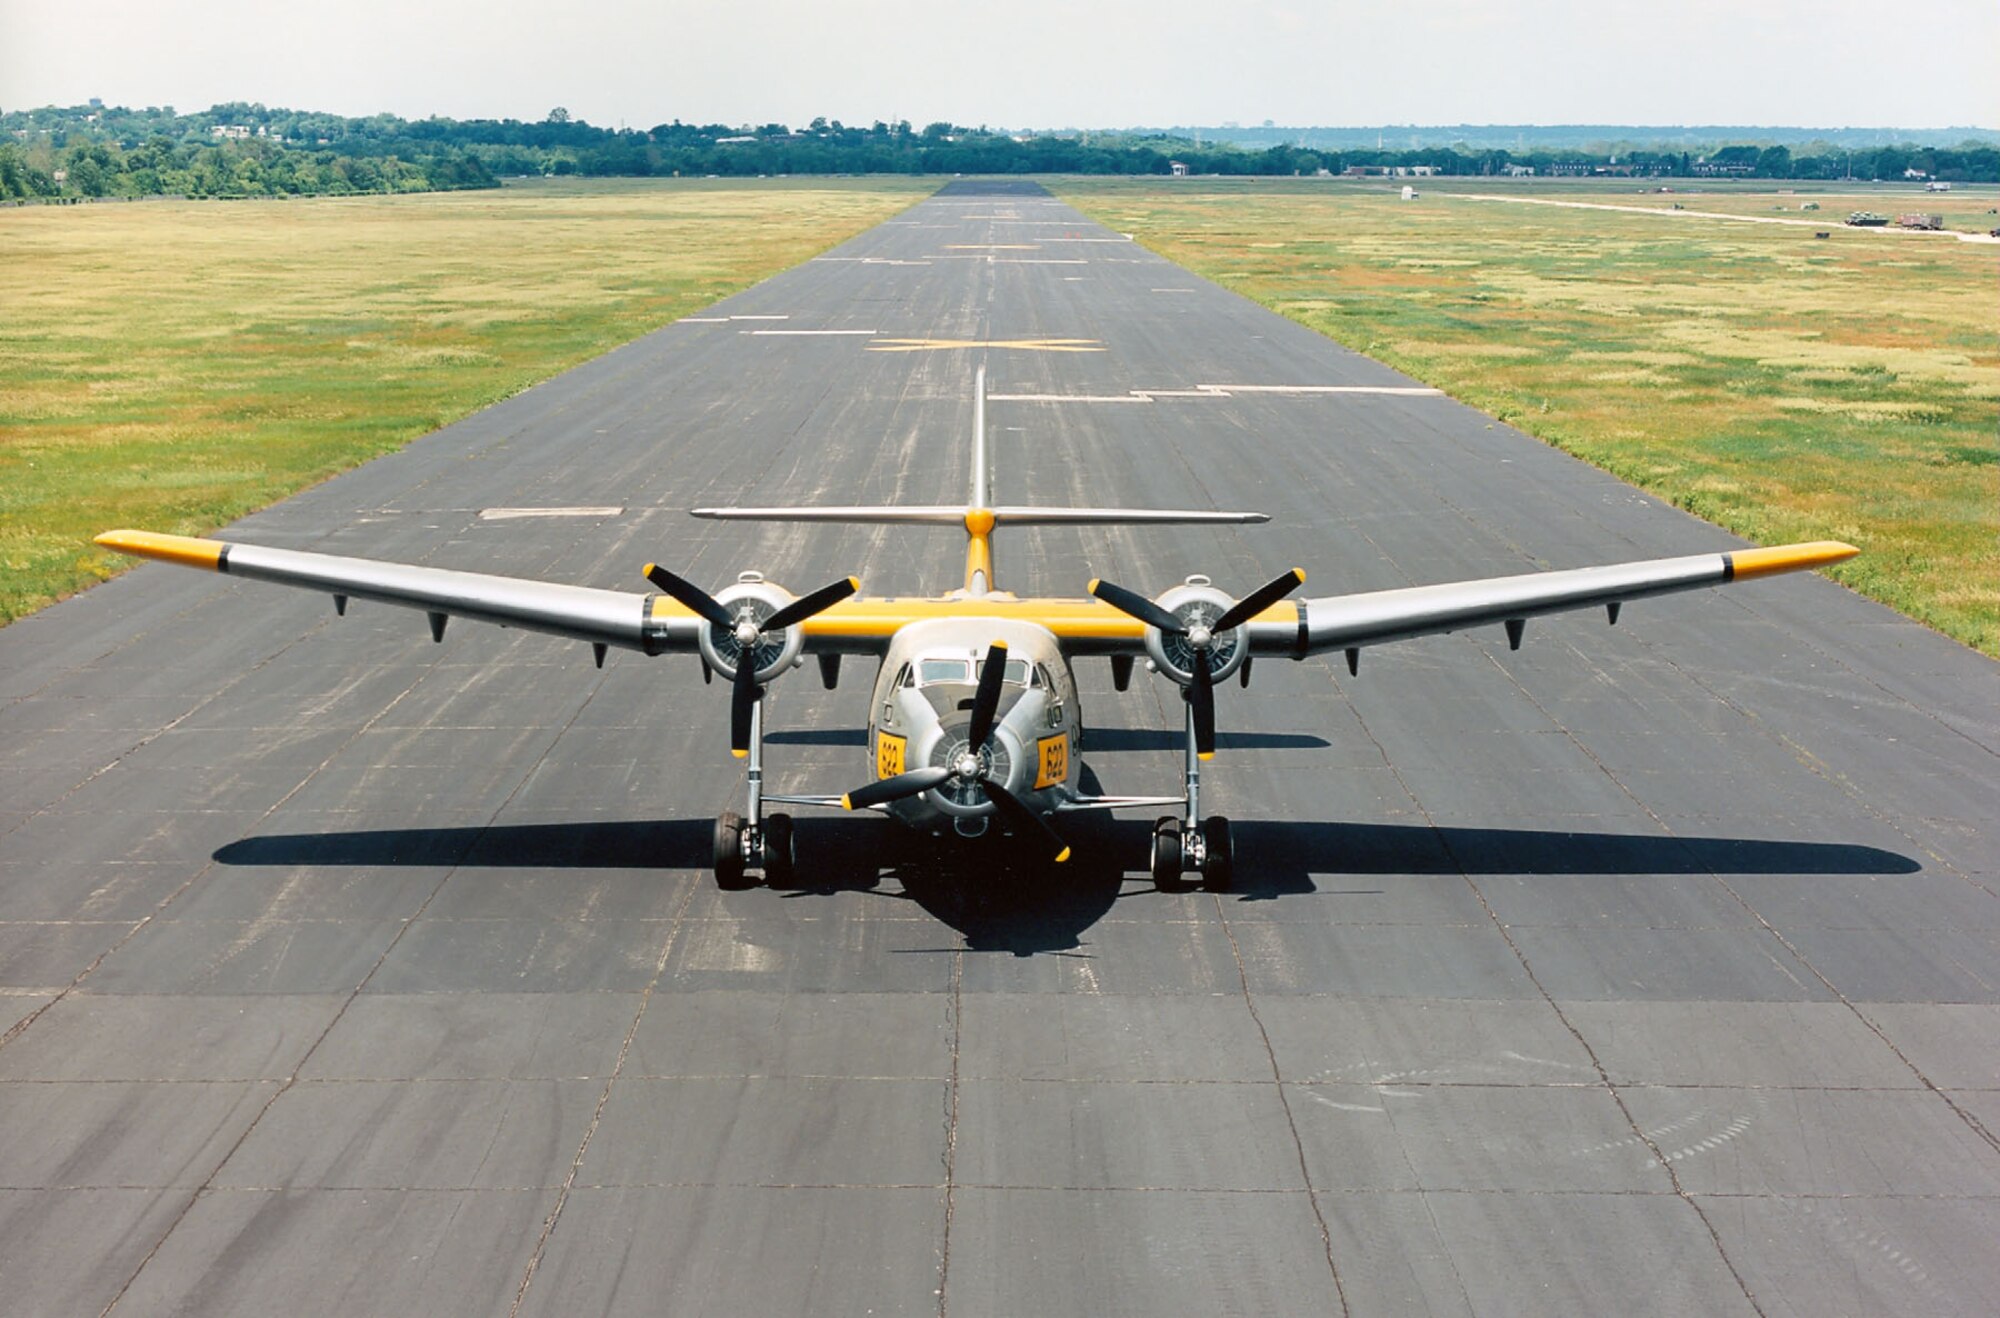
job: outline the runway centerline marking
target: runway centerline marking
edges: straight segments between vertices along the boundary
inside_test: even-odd
[[[728,317],[732,320],[753,321],[778,321],[791,319],[789,314],[735,314]]]
[[[739,334],[751,336],[874,336],[880,333],[878,329],[788,329],[760,329],[739,331]]]

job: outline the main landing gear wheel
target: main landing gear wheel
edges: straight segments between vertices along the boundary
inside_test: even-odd
[[[1182,880],[1183,846],[1180,820],[1171,816],[1157,819],[1152,836],[1151,861],[1151,875],[1159,891],[1170,893],[1187,891],[1188,885]]]
[[[789,814],[770,814],[765,821],[762,840],[764,881],[771,887],[786,887],[790,885],[795,874],[796,860],[793,821]]]
[[[1202,822],[1201,832],[1205,845],[1205,854],[1202,866],[1203,887],[1210,892],[1230,892],[1233,883],[1234,861],[1232,832],[1229,819],[1219,816],[1213,816]]]
[[[726,890],[736,890],[753,886],[754,881],[747,878],[743,845],[744,821],[735,811],[725,811],[716,820],[713,833],[713,869],[717,887]]]

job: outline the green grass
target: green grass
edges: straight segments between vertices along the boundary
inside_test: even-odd
[[[494,192],[232,203],[171,202],[0,211],[0,251],[6,252],[7,311],[0,323],[0,623],[47,605],[129,564],[90,545],[91,536],[112,526],[200,534],[376,456],[805,259],[907,207],[936,184],[901,180],[643,181],[525,185]]]
[[[1390,188],[1313,181],[1061,181],[1065,199],[1174,260],[1756,542],[1847,539],[1865,552],[1828,574],[1988,654],[2000,655],[2000,363],[1992,301],[2000,247],[1843,229],[1834,217],[1827,241],[1807,229],[1473,200],[1452,191],[1505,191],[1504,185],[1427,179],[1417,200],[1402,202]],[[1764,187],[1677,198],[1690,207],[1760,214],[1801,200]],[[1543,185],[1517,193],[1620,205],[1641,201],[1636,185]],[[1887,204],[1880,193],[1819,195],[1826,209],[1941,210],[1915,195]],[[1995,203],[1989,190],[1950,194],[1959,209]]]

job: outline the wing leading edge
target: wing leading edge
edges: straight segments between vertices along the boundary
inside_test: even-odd
[[[1860,552],[1846,543],[1823,541],[1764,549],[1751,549],[1278,602],[1245,624],[1253,653],[1297,657],[1340,649],[1354,656],[1364,647],[1495,623],[1506,624],[1516,645],[1526,618],[1598,606],[1615,612],[1625,601],[1831,565]],[[447,617],[460,617],[650,653],[694,651],[703,620],[669,597],[121,529],[99,535],[95,543],[126,554],[328,593],[342,609],[350,597],[424,610],[438,636]],[[889,600],[856,596],[803,623],[808,651],[880,652],[899,627],[928,618],[971,614],[1015,616],[1049,628],[1071,654],[1143,654],[1146,627],[1096,599]]]
[[[591,643],[645,651],[692,650],[702,620],[677,602],[651,593],[624,592],[461,571],[120,529],[97,536],[95,543],[122,553],[327,593],[343,612],[350,597],[423,610],[430,615],[433,634],[441,638],[444,618],[455,617],[542,632]]]
[[[1841,542],[1821,541],[1779,547],[1704,554],[1300,600],[1297,620],[1286,637],[1284,628],[1261,619],[1250,624],[1256,649],[1298,655],[1364,647],[1495,623],[1506,624],[1515,646],[1526,618],[1593,607],[1607,607],[1615,623],[1618,606],[1627,601],[1829,565],[1854,557],[1860,550]]]

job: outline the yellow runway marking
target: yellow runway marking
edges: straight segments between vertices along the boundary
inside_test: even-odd
[[[1101,341],[1084,339],[1023,339],[1001,340],[939,339],[883,339],[869,345],[867,350],[883,352],[906,352],[984,348],[1058,352],[1099,352],[1105,350]]]

